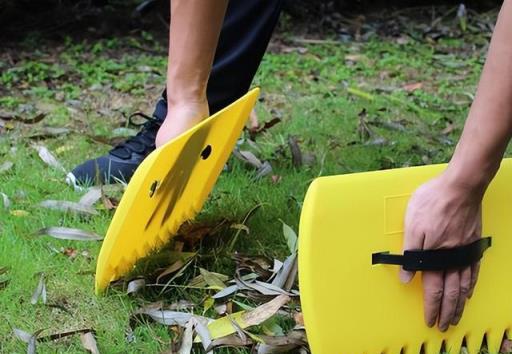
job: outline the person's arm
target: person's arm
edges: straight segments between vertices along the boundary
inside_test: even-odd
[[[411,249],[427,249],[450,248],[467,244],[481,237],[481,202],[486,189],[498,170],[504,152],[512,134],[512,0],[505,0],[500,12],[480,81],[475,99],[473,103],[461,137],[446,171],[440,176],[421,186],[413,195],[409,203],[405,220],[404,250]],[[440,272],[423,272],[425,320],[428,326],[438,325],[442,331],[458,323],[461,317],[466,299],[471,297],[478,276],[478,263],[463,270]],[[404,282],[410,281],[415,274],[401,270],[400,278]]]
[[[206,89],[228,0],[171,0],[171,14],[170,35],[167,80],[167,92],[168,114],[157,135],[156,145],[160,146],[187,130],[208,116],[208,105],[206,95]]]

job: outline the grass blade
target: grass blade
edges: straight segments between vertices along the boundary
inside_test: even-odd
[[[288,246],[289,249],[292,254],[296,252],[298,244],[297,243],[297,235],[293,229],[281,220],[281,221],[283,225],[283,234],[287,242]]]

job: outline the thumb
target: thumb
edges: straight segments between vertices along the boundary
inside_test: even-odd
[[[413,213],[412,214],[409,209],[405,218],[405,226],[403,247],[403,251],[408,250],[416,250],[423,249],[425,234],[419,228],[414,226],[418,220],[410,217]],[[399,278],[402,283],[409,283],[413,278],[416,272],[407,271],[400,267]]]
[[[413,278],[415,274],[415,272],[407,271],[402,268],[401,267],[399,274],[400,281],[405,284],[410,282]]]

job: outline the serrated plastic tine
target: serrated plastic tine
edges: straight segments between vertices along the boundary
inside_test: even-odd
[[[403,354],[420,354],[421,350],[422,344],[421,342],[417,343],[412,343],[403,348]]]
[[[445,346],[446,352],[454,354],[459,353],[462,345],[463,337],[461,336],[457,336],[459,337],[452,337],[446,340],[445,342]]]
[[[466,345],[468,353],[469,354],[478,354],[480,351],[483,342],[484,336],[484,334],[480,334],[472,333],[474,334],[470,334],[466,335]]]
[[[400,346],[398,347],[390,347],[390,348],[387,352],[390,354],[401,354],[402,350],[402,347]]]
[[[493,354],[495,353],[499,353],[503,337],[503,331],[495,330],[489,330],[486,334],[486,338],[487,342],[488,352]]]
[[[439,354],[441,349],[442,343],[442,341],[438,339],[434,339],[430,340],[424,344],[424,350],[425,354]]]

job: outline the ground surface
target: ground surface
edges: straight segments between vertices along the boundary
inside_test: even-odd
[[[234,263],[230,257],[235,250],[245,254],[283,259],[288,253],[280,219],[297,229],[302,199],[311,180],[318,176],[444,162],[449,159],[471,103],[484,59],[495,12],[479,15],[470,13],[467,30],[452,12],[433,27],[431,21],[403,23],[394,31],[381,33],[378,25],[366,24],[361,33],[319,35],[296,29],[286,17],[262,64],[254,84],[262,88],[262,98],[256,109],[260,124],[278,117],[281,122],[255,137],[255,144],[244,143],[240,149],[252,151],[260,160],[268,160],[274,171],[258,180],[254,168],[232,158],[229,172],[224,172],[198,221],[211,225],[224,218],[235,224],[241,223],[249,210],[261,205],[246,224],[250,234],[228,227],[207,238],[198,249],[201,257],[176,284],[185,284],[203,268],[225,274],[233,275]],[[165,45],[148,32],[135,32],[131,36],[96,39],[70,38],[49,41],[33,35],[0,51],[0,164],[7,168],[0,173],[0,191],[10,199],[10,208],[3,208],[0,197],[0,266],[10,267],[0,280],[9,280],[0,292],[0,353],[23,353],[27,345],[12,335],[13,327],[32,333],[43,328],[47,334],[82,328],[94,328],[100,352],[109,353],[161,352],[171,346],[172,334],[166,327],[153,323],[142,323],[134,329],[135,342],[126,340],[130,314],[142,304],[159,299],[169,303],[182,298],[198,303],[200,313],[208,289],[176,289],[160,297],[151,289],[136,297],[129,297],[120,286],[105,297],[96,297],[93,292],[93,274],[100,243],[56,240],[47,236],[33,237],[34,232],[45,227],[59,226],[74,227],[104,235],[113,213],[103,202],[96,206],[99,216],[84,217],[46,209],[37,204],[48,199],[78,201],[83,193],[75,192],[64,183],[64,173],[45,164],[31,144],[44,144],[68,170],[86,159],[108,151],[111,138],[132,132],[126,117],[137,110],[149,113],[164,84]],[[83,351],[77,335],[62,340],[37,344],[39,351],[45,353]],[[41,271],[46,277],[47,305],[29,303],[39,281]],[[304,160],[291,153],[289,139],[296,141]],[[29,119],[45,113],[44,120],[34,124],[23,123],[19,119]],[[233,249],[227,247],[238,233]],[[49,128],[66,128],[58,132]],[[246,352],[235,348],[229,352]]]

